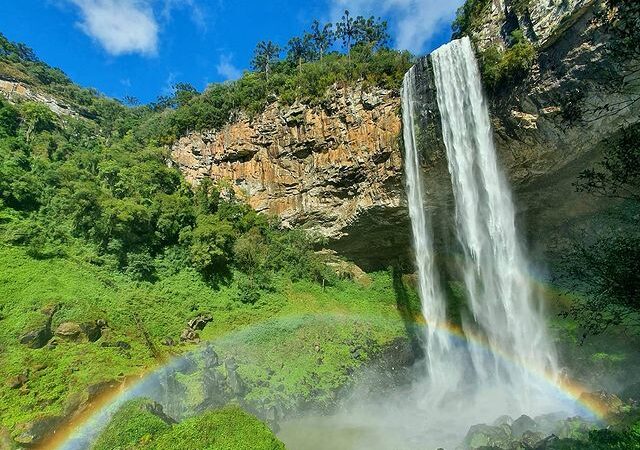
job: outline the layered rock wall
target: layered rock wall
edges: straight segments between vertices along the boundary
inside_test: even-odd
[[[302,225],[329,240],[329,246],[369,267],[383,264],[407,246],[407,221],[402,183],[402,161],[400,149],[400,103],[398,92],[359,86],[349,88],[332,87],[326,100],[315,106],[298,103],[288,106],[273,102],[263,113],[252,119],[244,118],[229,125],[218,132],[196,133],[182,138],[172,146],[171,158],[193,185],[205,177],[218,181],[228,181],[257,211],[279,216],[284,226]]]

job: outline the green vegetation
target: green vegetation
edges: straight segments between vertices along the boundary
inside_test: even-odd
[[[640,208],[640,125],[625,126],[616,136],[604,142],[605,156],[597,166],[583,171],[575,184],[577,190],[590,195],[608,198],[623,203],[625,213],[617,215],[617,226],[606,228],[596,235],[587,236],[584,241],[577,244],[567,252],[563,266],[566,279],[573,283],[572,287],[582,290],[587,295],[583,301],[576,302],[566,314],[576,319],[585,327],[586,335],[602,333],[612,326],[623,325],[637,329],[640,325],[640,230],[637,215]]]
[[[635,450],[640,449],[640,422],[631,428],[620,430],[605,429],[590,431],[587,440],[582,440],[568,438],[553,441],[546,445],[543,449],[552,450]]]
[[[456,39],[468,34],[473,30],[479,27],[484,14],[490,8],[491,0],[466,0],[465,2],[457,11],[456,17],[452,25],[453,34],[453,38]]]
[[[94,445],[92,450],[112,450],[116,449],[129,450],[139,449],[160,450],[222,449],[229,450],[284,450],[284,446],[263,423],[236,407],[227,407],[220,410],[205,413],[177,424],[168,423],[162,418],[162,414],[152,402],[144,399],[132,401],[122,406]]]
[[[322,60],[295,64],[291,61],[274,61],[268,81],[264,73],[247,73],[236,83],[212,86],[201,96],[188,85],[178,85],[175,94],[162,105],[127,107],[65,82],[35,75],[40,71],[57,73],[22,46],[4,41],[0,58],[3,74],[12,70],[17,79],[79,108],[82,116],[56,115],[40,103],[0,101],[0,275],[0,371],[4,381],[0,386],[0,431],[6,426],[16,437],[23,425],[50,417],[64,417],[88,399],[89,388],[150,370],[172,356],[194,348],[194,340],[179,340],[188,320],[205,313],[214,319],[200,332],[200,339],[219,341],[221,356],[235,356],[243,365],[238,369],[252,390],[258,381],[283,386],[269,401],[293,404],[297,398],[318,394],[319,401],[329,402],[331,393],[344,385],[351,373],[407,331],[397,308],[399,284],[387,273],[374,274],[358,282],[337,275],[314,250],[318,242],[301,230],[281,230],[270,217],[256,214],[227,184],[205,181],[195,190],[188,186],[177,169],[167,166],[167,148],[161,145],[187,129],[223,126],[234,111],[259,110],[271,96],[322,99],[324,88],[337,81],[349,82],[365,75],[368,82],[397,84],[409,60],[408,54],[354,44],[350,58],[324,48]],[[83,333],[70,340],[54,334],[64,323],[79,326]],[[316,350],[310,341],[326,340],[320,367]],[[259,363],[252,352],[272,355],[266,363]],[[369,349],[352,355],[349,351],[356,346]],[[323,39],[323,27],[318,27],[317,46]],[[86,96],[86,102],[74,101],[75,95]]]
[[[536,51],[534,47],[524,36],[521,30],[515,30],[511,36],[511,46],[505,50],[495,45],[488,48],[480,54],[480,60],[481,72],[484,83],[489,89],[494,91],[521,81],[528,73],[535,61],[536,55]]]

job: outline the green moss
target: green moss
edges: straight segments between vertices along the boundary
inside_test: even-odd
[[[200,416],[188,419],[177,425],[173,426],[171,430],[160,435],[152,448],[159,450],[190,450],[194,449],[213,450],[285,450],[284,444],[277,439],[264,423],[236,407],[227,407],[221,410],[205,413]]]
[[[106,450],[147,448],[152,441],[153,437],[170,429],[170,425],[160,417],[152,412],[153,402],[146,399],[138,399],[130,402],[122,406],[112,419],[108,425],[98,438],[93,446],[93,450]]]
[[[274,435],[265,424],[237,407],[231,406],[219,410],[208,412],[186,420],[178,424],[168,424],[158,413],[153,402],[146,399],[139,399],[128,402],[116,412],[108,425],[98,438],[91,450],[134,450],[138,449],[161,450],[190,450],[194,449],[239,450],[284,450],[284,446]]]

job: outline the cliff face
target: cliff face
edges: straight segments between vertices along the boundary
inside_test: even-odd
[[[273,103],[263,113],[252,119],[244,118],[217,132],[191,134],[173,144],[171,157],[192,184],[196,184],[204,177],[228,181],[257,211],[279,216],[284,226],[302,225],[329,240],[329,246],[358,261],[366,267],[373,267],[407,247],[407,221],[402,183],[402,160],[400,150],[400,104],[398,92],[359,86],[352,88],[334,88],[320,105],[314,106],[297,103],[290,106]]]
[[[515,189],[517,203],[530,242],[535,250],[545,253],[545,260],[553,262],[555,249],[562,251],[563,242],[571,239],[585,228],[597,227],[601,213],[617,205],[609,199],[598,199],[576,191],[573,185],[579,173],[602,158],[605,140],[615,134],[623,124],[637,122],[640,116],[640,105],[636,104],[616,112],[607,112],[601,107],[625,101],[632,97],[608,93],[604,73],[612,69],[612,62],[605,46],[609,38],[597,18],[600,0],[530,0],[527,8],[516,10],[509,0],[494,0],[492,12],[487,18],[487,23],[502,23],[501,32],[489,25],[474,36],[479,48],[483,49],[483,35],[489,32],[503,41],[514,25],[519,26],[538,49],[537,59],[527,79],[520,85],[503,91],[490,98],[496,142],[502,163],[506,167]],[[577,99],[581,99],[582,120],[570,121]]]
[[[275,104],[253,120],[243,119],[216,133],[192,134],[173,145],[172,157],[193,184],[204,177],[230,180],[257,210],[278,215],[285,225],[302,224],[329,239],[329,246],[367,267],[383,267],[408,251],[410,239],[402,178],[399,93],[358,88],[333,90],[329,99],[318,106],[296,104],[288,107]],[[488,95],[499,158],[515,190],[516,202],[531,244],[545,252],[567,233],[567,229],[585,225],[609,203],[586,198],[571,186],[579,172],[602,156],[601,142],[618,131],[621,123],[638,121],[640,104],[614,115],[587,112],[580,122],[567,122],[567,110],[576,94],[591,108],[622,100],[604,92],[595,75],[611,67],[604,47],[607,37],[594,18],[600,3],[594,0],[493,0],[476,31],[470,32],[480,54],[490,46],[506,48],[512,31],[520,28],[537,49],[536,61],[527,78],[517,85],[505,86]],[[440,134],[440,122],[429,58],[418,61],[418,92],[423,109],[422,124],[423,163],[429,198],[426,207],[432,209],[436,228],[451,229],[452,203],[449,177]]]

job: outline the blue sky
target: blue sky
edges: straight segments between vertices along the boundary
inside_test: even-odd
[[[175,82],[189,82],[200,90],[210,83],[236,78],[249,64],[255,44],[261,40],[271,39],[284,46],[290,37],[302,33],[315,18],[326,21],[335,21],[347,7],[354,14],[380,16],[389,22],[393,46],[406,48],[418,54],[426,53],[449,39],[451,21],[462,0],[108,0],[21,0],[12,4],[7,13],[0,15],[0,31],[13,41],[23,42],[33,48],[42,60],[63,70],[75,81],[84,86],[96,88],[107,95],[120,98],[130,94],[145,103],[169,92]]]

